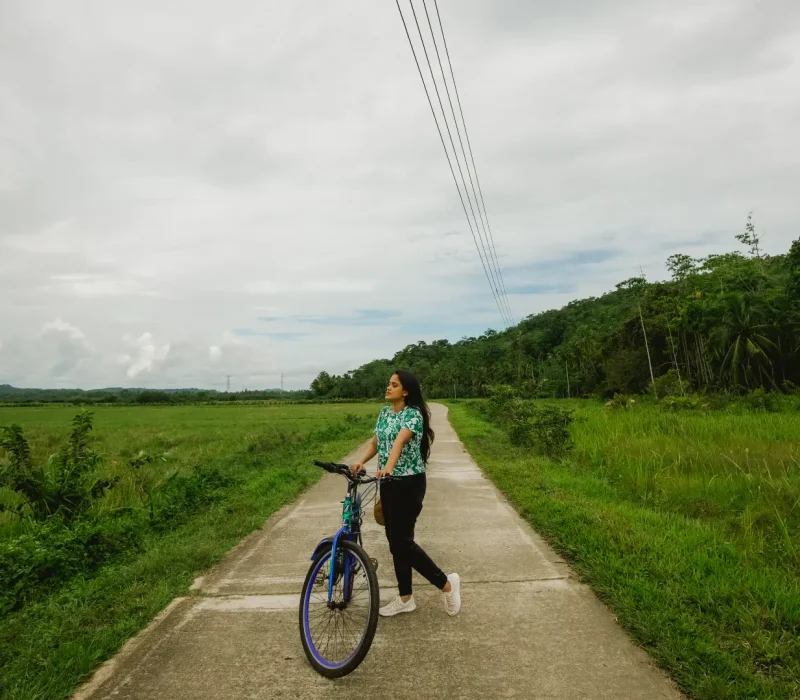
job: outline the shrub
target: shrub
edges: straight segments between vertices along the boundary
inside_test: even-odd
[[[489,419],[497,423],[501,424],[505,422],[510,418],[512,410],[512,403],[519,400],[516,393],[512,387],[508,385],[495,385],[490,390],[490,397],[486,404],[486,412]]]
[[[789,380],[785,380],[781,383],[781,387],[784,393],[791,395],[800,395],[800,387],[793,382]]]
[[[16,608],[27,599],[79,573],[91,572],[120,552],[136,549],[139,541],[137,534],[141,526],[134,514],[126,513],[91,521],[83,520],[68,526],[59,518],[53,518],[41,523],[32,523],[27,532],[17,537],[0,542],[0,615]]]
[[[741,403],[748,411],[755,412],[778,412],[781,408],[780,400],[778,396],[771,392],[767,392],[760,387],[739,399]]]
[[[548,457],[555,459],[563,457],[573,446],[570,433],[570,427],[574,421],[573,411],[548,404],[538,406],[531,402],[520,399],[511,387],[506,385],[493,386],[491,397],[486,404],[486,412],[493,422],[504,429],[513,445],[532,447]]]
[[[92,503],[117,481],[99,478],[96,472],[102,458],[91,448],[92,412],[83,410],[73,418],[72,429],[67,443],[48,462],[46,466],[33,464],[29,446],[19,425],[4,427],[0,433],[0,445],[8,454],[7,463],[0,468],[0,484],[20,494],[24,499],[23,506],[16,509],[21,514],[26,506],[34,519],[41,521],[55,514],[66,521],[72,520],[88,509]]]
[[[605,407],[612,410],[619,409],[623,409],[628,410],[634,408],[636,405],[636,399],[633,395],[625,394],[615,393],[612,399],[605,403]]]
[[[675,369],[670,369],[667,373],[655,378],[655,382],[648,387],[648,392],[652,393],[654,387],[658,397],[661,398],[672,396],[682,396],[686,388],[685,383],[681,381],[680,377]]]
[[[201,466],[188,475],[173,475],[164,482],[159,489],[155,491],[151,503],[151,525],[159,531],[181,522],[192,513],[223,498],[228,488],[239,482],[236,478],[223,474],[216,468]]]
[[[707,399],[696,394],[691,394],[686,396],[668,396],[659,402],[659,406],[662,411],[673,412],[692,410],[709,410],[711,406]]]
[[[549,404],[536,407],[533,417],[529,422],[538,449],[545,455],[553,459],[561,458],[574,447],[570,432],[570,426],[575,422],[574,411]]]

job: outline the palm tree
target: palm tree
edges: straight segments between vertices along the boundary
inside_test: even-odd
[[[722,314],[712,336],[718,355],[722,357],[720,369],[722,375],[731,378],[734,384],[742,385],[741,380],[744,376],[744,386],[750,387],[757,371],[759,384],[763,386],[765,377],[774,388],[772,357],[779,354],[777,346],[765,333],[771,327],[764,322],[769,316],[769,309],[758,299],[752,295],[738,293],[727,295],[723,302]]]

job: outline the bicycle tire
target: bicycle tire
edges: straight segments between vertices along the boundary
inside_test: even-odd
[[[310,638],[309,623],[309,602],[314,581],[327,560],[330,560],[331,544],[326,545],[309,568],[304,582],[300,600],[299,613],[300,635],[304,650],[311,665],[320,674],[328,678],[339,678],[349,674],[357,668],[366,656],[371,646],[377,626],[380,601],[377,576],[370,559],[362,547],[352,541],[340,540],[336,549],[348,552],[358,561],[366,573],[369,584],[369,608],[364,633],[355,650],[341,663],[330,662],[323,658]]]

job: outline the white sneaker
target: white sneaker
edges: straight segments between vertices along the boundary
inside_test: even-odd
[[[460,578],[457,573],[453,573],[446,576],[451,585],[451,591],[443,593],[444,599],[445,609],[448,614],[452,616],[456,615],[460,611],[461,605],[460,582]]]
[[[379,614],[384,617],[388,617],[403,613],[413,612],[417,608],[412,594],[408,601],[403,602],[402,598],[398,596],[388,604],[379,610]]]

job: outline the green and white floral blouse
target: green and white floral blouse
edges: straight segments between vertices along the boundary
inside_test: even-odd
[[[385,406],[381,411],[378,417],[374,432],[377,437],[379,466],[382,470],[386,464],[400,430],[404,428],[411,430],[414,434],[411,440],[405,444],[392,474],[395,477],[408,476],[425,473],[425,464],[421,455],[421,443],[423,432],[423,418],[418,408],[407,406],[398,413],[394,413],[391,407]]]

